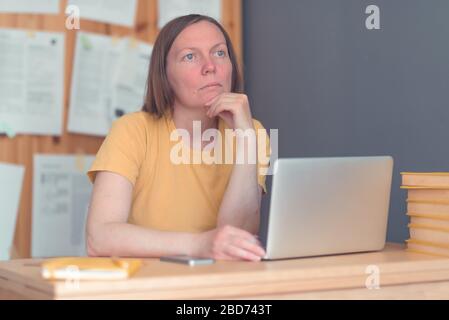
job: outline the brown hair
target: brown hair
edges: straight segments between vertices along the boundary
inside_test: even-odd
[[[167,23],[161,30],[154,44],[149,69],[146,90],[146,96],[142,110],[150,113],[159,118],[166,115],[167,111],[172,112],[174,101],[174,93],[169,84],[166,71],[167,67],[166,60],[169,51],[177,36],[188,26],[201,21],[207,21],[215,25],[220,29],[224,36],[226,41],[229,57],[232,64],[232,75],[231,92],[243,93],[243,84],[235,52],[230,38],[228,34],[221,24],[211,17],[197,14],[191,14],[176,18]]]

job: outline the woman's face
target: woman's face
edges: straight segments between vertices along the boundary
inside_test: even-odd
[[[218,27],[211,23],[206,21],[200,21],[185,28],[177,37],[173,43],[167,57],[167,74],[168,80],[175,94],[175,105],[179,104],[185,107],[192,108],[203,107],[206,102],[223,92],[230,92],[231,88],[232,72],[232,64],[228,54],[226,42],[224,36]]]

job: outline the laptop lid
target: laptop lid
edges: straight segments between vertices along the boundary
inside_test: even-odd
[[[266,250],[265,259],[277,259],[357,252],[381,250],[385,244],[393,167],[393,159],[390,155],[369,157],[296,158],[277,159],[274,165],[274,174],[272,178],[271,195],[268,214],[261,217],[261,238]]]

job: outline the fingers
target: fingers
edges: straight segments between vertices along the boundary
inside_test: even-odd
[[[244,256],[239,256],[244,259],[248,258],[251,260],[255,260],[259,261],[265,254],[265,250],[256,242],[251,241],[251,242],[245,239],[237,239],[233,242],[232,247],[239,249],[239,253],[240,253]]]
[[[215,230],[213,240],[212,240],[210,252],[215,259],[224,260],[239,260],[260,261],[265,254],[265,251],[262,247],[256,236],[245,230],[229,225],[225,225]]]
[[[228,245],[224,248],[225,254],[229,255],[236,258],[241,259],[255,261],[260,261],[265,254],[265,252],[260,243],[255,236],[248,232],[248,231],[230,226],[227,226],[226,232],[228,233],[229,240]]]
[[[215,104],[211,106],[206,113],[206,114],[208,117],[212,117],[216,116],[217,112],[216,112],[218,105],[219,104]]]
[[[252,242],[244,241],[241,243],[239,245],[246,250],[250,251],[255,254],[262,257],[263,256],[265,255],[265,251],[262,247],[260,242],[256,239],[255,238],[255,242]]]
[[[219,102],[212,106],[210,108],[207,112],[207,114],[209,117],[213,117],[218,115],[222,112],[224,111],[228,111],[233,114],[234,112],[235,105],[232,103],[228,103],[225,101],[219,101]]]
[[[228,111],[233,112],[235,106],[235,102],[234,99],[224,98],[222,98],[217,100],[212,103],[207,111],[207,115],[210,117],[213,117],[223,111]]]
[[[238,259],[248,260],[253,261],[260,261],[262,256],[253,253],[253,252],[245,250],[240,247],[234,246],[228,246],[226,250],[227,254]]]
[[[209,108],[207,112],[209,116],[214,116],[218,114],[220,112],[224,110],[231,110],[234,105],[238,104],[240,101],[240,95],[238,95],[230,93],[222,93],[212,99],[205,104],[206,107],[209,106]],[[221,111],[217,111],[217,108],[221,105],[223,109]]]
[[[235,93],[224,92],[219,94],[205,103],[205,106],[210,106],[214,103],[219,99],[226,98],[233,99],[237,96],[236,95]]]

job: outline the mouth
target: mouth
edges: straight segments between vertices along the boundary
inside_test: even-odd
[[[201,90],[209,88],[221,87],[221,84],[219,83],[211,83],[201,88]]]

